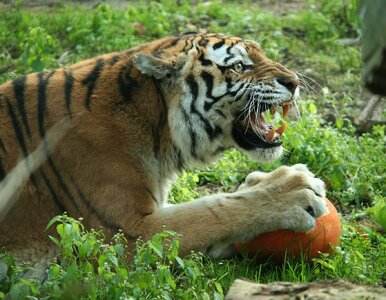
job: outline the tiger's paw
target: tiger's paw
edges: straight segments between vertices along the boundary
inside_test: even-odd
[[[247,176],[244,184],[242,184],[237,192],[248,198],[253,198],[256,211],[255,223],[260,226],[255,226],[257,231],[253,234],[284,229],[299,232],[304,232],[312,229],[316,224],[316,219],[327,212],[327,207],[324,199],[325,195],[324,182],[313,175],[305,165],[298,164],[291,167],[284,166],[268,173],[258,172],[254,172]]]

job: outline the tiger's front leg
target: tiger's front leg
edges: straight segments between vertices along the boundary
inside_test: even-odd
[[[293,167],[282,167],[270,173],[255,172],[248,176],[245,183],[237,192],[225,194],[219,194],[176,205],[157,209],[153,212],[143,217],[133,230],[146,239],[150,238],[154,233],[167,229],[172,230],[182,235],[181,242],[181,255],[188,254],[191,250],[207,252],[215,256],[219,256],[234,242],[238,240],[247,240],[260,233],[284,229],[296,231],[307,231],[315,226],[315,219],[328,211],[323,198],[325,194],[322,180],[316,179],[303,165],[297,165]]]

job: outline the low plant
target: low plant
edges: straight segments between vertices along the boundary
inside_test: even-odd
[[[338,119],[335,124],[326,124],[321,115],[317,113],[317,107],[312,103],[303,102],[302,107],[303,112],[299,121],[288,126],[284,140],[284,144],[287,150],[283,162],[288,164],[303,163],[307,164],[312,171],[326,182],[330,197],[345,204],[372,205],[374,201],[374,197],[386,193],[385,185],[386,179],[386,166],[381,158],[384,154],[384,148],[386,143],[385,126],[375,127],[372,132],[358,137],[355,133],[355,129],[349,120]]]
[[[58,299],[185,299],[222,299],[224,294],[221,286],[215,279],[207,277],[204,271],[203,256],[198,253],[192,253],[189,257],[183,258],[179,257],[179,237],[175,232],[167,231],[156,234],[147,242],[140,241],[136,243],[135,255],[131,264],[127,264],[127,257],[126,240],[122,233],[117,233],[110,242],[106,241],[102,232],[94,230],[87,231],[79,220],[63,215],[55,217],[46,228],[56,225],[57,237],[49,236],[54,244],[60,248],[60,262],[55,262],[50,265],[46,273],[46,278],[42,283],[35,279],[28,279],[27,272],[31,267],[17,265],[11,255],[5,253],[0,256],[2,266],[7,270],[0,278],[0,300],[7,295],[13,299],[23,299],[28,297]]]

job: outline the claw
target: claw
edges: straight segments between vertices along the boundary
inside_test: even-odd
[[[276,128],[276,132],[280,135],[282,135],[286,128],[286,122],[284,122],[277,130]]]
[[[287,104],[282,106],[283,110],[283,112],[282,117],[285,118],[287,116],[290,106],[291,105]]]

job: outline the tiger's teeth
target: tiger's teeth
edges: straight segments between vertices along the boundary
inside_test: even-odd
[[[274,115],[276,112],[276,107],[272,106],[270,109],[271,114]]]
[[[266,135],[267,140],[269,141],[273,141],[275,134],[275,130],[273,126],[268,133]]]
[[[277,133],[281,136],[285,130],[286,128],[286,122],[284,122],[277,130],[276,128],[276,133]]]
[[[283,110],[282,117],[285,118],[288,113],[290,105],[288,104],[282,106]]]

